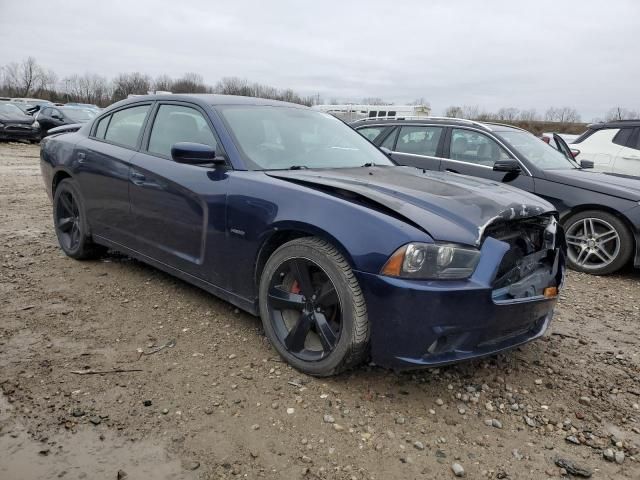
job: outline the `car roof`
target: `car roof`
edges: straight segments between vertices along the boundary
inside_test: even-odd
[[[492,132],[517,131],[525,130],[515,126],[493,122],[472,120],[450,117],[413,117],[399,116],[397,117],[375,117],[360,119],[351,123],[351,126],[355,128],[361,127],[366,125],[370,126],[389,125],[434,125],[467,127],[472,126]]]
[[[133,96],[118,103],[118,105],[123,105],[129,103],[144,101],[172,101],[191,101],[196,100],[200,103],[204,103],[212,106],[225,105],[243,105],[266,106],[276,106],[300,108],[310,108],[303,105],[288,102],[252,97],[231,95],[209,94],[153,94],[151,95],[145,95]]]
[[[590,124],[586,127],[592,130],[609,129],[631,127],[640,127],[640,119],[634,119],[632,120],[619,120],[607,122],[602,122]]]

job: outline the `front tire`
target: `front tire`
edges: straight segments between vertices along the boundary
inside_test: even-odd
[[[631,233],[622,220],[610,213],[596,210],[590,210],[571,215],[564,223],[568,252],[568,263],[570,268],[582,272],[597,275],[605,275],[610,274],[618,270],[628,263],[633,252],[634,243]]]
[[[277,351],[290,365],[304,373],[316,376],[331,376],[363,362],[368,352],[369,326],[364,298],[357,280],[349,264],[336,248],[325,241],[314,237],[292,240],[278,248],[268,260],[261,275],[259,292],[260,312],[266,336]]]
[[[61,248],[67,256],[80,260],[96,258],[105,252],[105,248],[93,243],[89,234],[88,224],[81,195],[78,188],[73,180],[68,178],[62,180],[56,187],[53,202],[53,217],[56,234]]]

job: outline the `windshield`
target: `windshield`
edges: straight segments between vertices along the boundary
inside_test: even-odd
[[[579,168],[577,164],[569,159],[563,154],[530,133],[522,131],[506,131],[495,133],[507,142],[533,164],[537,167],[543,170],[558,169],[568,169]]]
[[[0,112],[1,114],[5,114],[23,116],[24,114],[22,110],[16,106],[11,104],[5,104],[7,103],[3,104],[0,104]]]
[[[250,169],[257,170],[300,168],[345,168],[362,166],[366,164],[394,165],[387,157],[361,135],[333,116],[316,111],[298,108],[273,106],[236,106],[217,107],[221,113]]]
[[[83,123],[87,122],[95,117],[96,113],[90,110],[74,108],[67,108],[63,111],[69,118],[75,122],[79,123]]]

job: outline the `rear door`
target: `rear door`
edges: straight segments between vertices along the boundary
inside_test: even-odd
[[[621,133],[624,129],[611,129],[610,128],[596,131],[580,143],[573,146],[580,151],[577,160],[590,160],[594,162],[594,169],[601,171],[610,172],[613,170],[614,161],[618,156],[621,146],[619,142]]]
[[[627,175],[640,176],[640,126],[633,128],[625,128],[621,129],[619,134],[614,137],[614,143],[619,144],[620,148],[615,157],[613,168],[613,172]]]
[[[441,159],[440,157],[444,142],[444,127],[440,126],[410,125],[401,125],[384,140],[380,146],[388,148],[392,151],[391,158],[401,165],[413,166],[419,168],[430,170],[439,170]]]
[[[507,149],[493,138],[476,130],[464,128],[450,128],[446,137],[447,141],[445,145],[443,158],[440,165],[442,171],[484,178],[501,182],[532,192],[534,191],[534,179],[521,164],[522,171],[518,173],[493,171],[493,166],[496,161],[511,159],[517,160]]]
[[[171,146],[179,142],[190,142],[213,146],[218,156],[223,155],[222,148],[207,114],[199,106],[186,102],[162,102],[157,105],[145,137],[143,148],[131,159],[130,182],[130,196],[132,220],[136,227],[134,241],[135,249],[147,256],[218,285],[222,284],[218,263],[211,257],[222,251],[225,239],[226,198],[228,179],[224,169],[209,166],[191,165],[178,163],[171,159]],[[209,261],[207,271],[202,271],[205,260]]]
[[[139,147],[147,116],[151,109],[152,103],[144,103],[125,107],[101,118],[93,125],[89,137],[81,141],[76,147],[77,174],[92,232],[113,242],[125,245],[129,244],[134,228],[131,221],[129,202],[129,177],[130,161]]]

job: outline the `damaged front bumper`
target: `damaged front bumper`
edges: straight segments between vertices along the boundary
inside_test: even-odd
[[[356,273],[365,297],[371,325],[371,353],[373,363],[399,369],[441,365],[488,355],[526,343],[541,336],[549,325],[557,299],[557,293],[564,281],[565,261],[564,239],[561,229],[553,219],[542,232],[541,249],[526,255],[519,255],[516,260],[508,259],[514,249],[514,244],[488,236],[482,243],[480,262],[471,278],[461,281],[418,281],[360,272]]]

